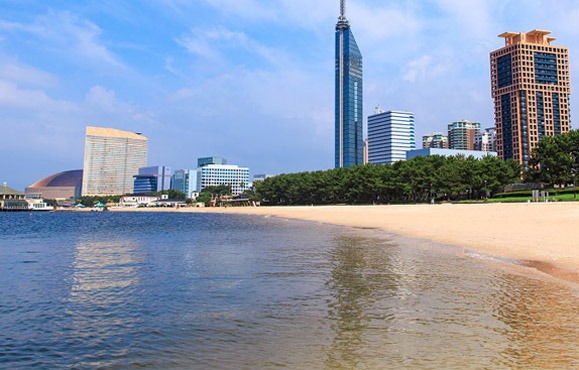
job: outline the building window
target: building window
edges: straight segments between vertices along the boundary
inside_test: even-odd
[[[497,65],[498,87],[500,88],[511,85],[513,81],[512,80],[512,58],[510,54],[508,54],[498,58]]]
[[[558,80],[557,73],[557,59],[555,54],[535,52],[534,56],[535,58],[535,82],[539,84],[557,84]]]

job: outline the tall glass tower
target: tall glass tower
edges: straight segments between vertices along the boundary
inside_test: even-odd
[[[335,168],[348,167],[363,164],[363,83],[362,56],[356,42],[345,14],[345,0],[341,0],[341,11],[336,28],[335,96]]]

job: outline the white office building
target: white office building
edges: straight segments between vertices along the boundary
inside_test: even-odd
[[[368,117],[368,163],[375,164],[391,164],[397,161],[406,160],[406,152],[416,149],[415,130],[415,119],[413,113],[400,111],[391,111],[385,112],[377,105],[375,114]]]
[[[249,169],[250,168],[240,167],[236,165],[216,164],[207,164],[197,169],[197,191],[199,192],[205,188],[211,186],[229,185],[233,195],[239,195],[249,188],[250,184]]]

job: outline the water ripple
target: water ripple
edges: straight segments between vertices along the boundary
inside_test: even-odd
[[[270,218],[217,215],[181,214],[52,213],[48,214],[0,214],[0,346],[0,368],[150,369],[233,369],[248,368],[332,369],[571,368],[579,366],[579,292],[502,260],[462,253],[436,244],[393,236],[374,230],[356,230]]]

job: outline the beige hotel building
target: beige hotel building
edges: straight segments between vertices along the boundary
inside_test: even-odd
[[[570,131],[569,97],[571,93],[569,58],[567,47],[552,45],[555,38],[550,36],[550,31],[535,30],[528,32],[507,32],[498,36],[505,39],[505,46],[490,53],[492,88],[492,96],[494,100],[497,149],[499,157],[505,159],[513,159],[527,167],[531,151],[542,137],[555,135]]]
[[[120,195],[132,194],[134,181],[133,176],[139,174],[139,168],[147,166],[147,152],[148,142],[147,138],[137,133],[123,131],[111,128],[101,128],[87,126],[86,131],[84,162],[82,185],[82,196]]]

